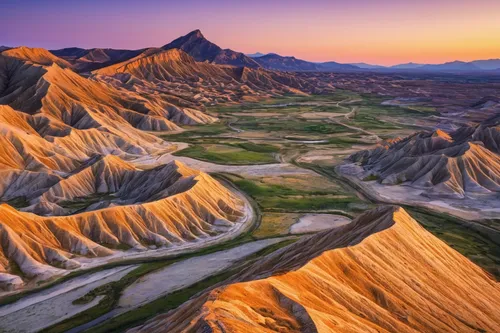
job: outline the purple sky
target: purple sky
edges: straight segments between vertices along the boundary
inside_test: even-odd
[[[0,0],[0,45],[42,47],[50,49],[74,46],[85,47],[107,47],[132,49],[165,44],[177,37],[195,29],[201,29],[205,36],[222,47],[244,52],[275,52],[314,61],[367,62],[383,64],[391,64],[411,61],[433,63],[459,59],[500,58],[500,0],[427,0],[413,1],[391,0],[359,0],[341,1],[335,0],[283,1],[277,0],[229,1],[225,0],[211,1],[192,0],[170,1],[149,0],[139,1],[112,1]]]

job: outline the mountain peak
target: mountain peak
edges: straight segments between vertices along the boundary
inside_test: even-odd
[[[163,46],[162,49],[167,50],[175,48],[182,50],[191,56],[197,61],[201,62],[206,61],[220,64],[233,65],[231,66],[256,68],[260,65],[249,57],[242,53],[233,51],[229,49],[223,49],[205,38],[199,29],[198,29],[176,39],[170,43]]]
[[[205,39],[204,35],[202,34],[201,30],[197,29],[195,30],[194,30],[186,35],[186,37],[190,38],[193,37],[203,39]]]

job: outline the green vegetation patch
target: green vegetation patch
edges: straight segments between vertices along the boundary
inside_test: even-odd
[[[262,164],[275,163],[277,162],[275,158],[272,154],[272,152],[263,152],[247,150],[238,145],[193,145],[185,149],[175,153],[176,156],[184,156],[220,164],[238,165],[253,164]],[[254,145],[246,144],[246,147],[256,150],[258,145]],[[265,145],[261,150],[271,150],[270,146]]]
[[[359,202],[358,198],[348,194],[329,191],[301,190],[281,185],[264,183],[256,180],[242,179],[233,179],[234,184],[242,190],[254,198],[262,209],[266,211],[285,212],[315,211],[332,209],[337,210],[349,210],[353,207],[352,204]]]
[[[293,117],[287,118],[261,118],[257,121],[247,117],[246,117],[238,122],[238,127],[244,130],[251,131],[257,131],[269,133],[282,133],[282,136],[291,135],[307,135],[312,134],[321,135],[343,133],[347,133],[351,131],[345,127],[337,124],[302,119],[302,118]]]
[[[371,181],[378,180],[381,178],[377,175],[372,175],[374,174],[367,176],[362,180],[365,181]]]
[[[115,199],[116,197],[109,193],[95,193],[85,197],[74,198],[74,200],[68,201],[59,202],[59,206],[69,209],[76,212],[77,211],[83,210],[95,203],[103,201]]]
[[[4,202],[0,201],[0,203],[6,203],[11,206],[17,209],[28,207],[30,205],[28,199],[27,201],[26,197],[20,196]]]
[[[301,214],[291,213],[279,213],[265,212],[262,217],[261,223],[258,227],[252,234],[255,238],[265,238],[286,235],[289,233],[291,226],[297,222]]]
[[[210,124],[191,126],[183,126],[184,131],[180,133],[170,134],[166,134],[159,136],[164,140],[173,142],[178,141],[183,141],[192,137],[215,136],[232,131],[225,125],[227,124],[223,121],[212,124]]]
[[[233,146],[239,147],[245,150],[254,152],[265,153],[275,153],[279,152],[279,148],[275,146],[267,144],[258,144],[250,142],[242,142],[244,143],[233,144]]]

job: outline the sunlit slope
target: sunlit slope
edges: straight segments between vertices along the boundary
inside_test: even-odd
[[[54,55],[47,50],[42,48],[31,48],[22,46],[24,47],[21,47],[10,49],[2,52],[2,54],[7,56],[16,58],[28,61],[33,63],[42,65],[49,66],[55,63],[61,67],[66,68],[70,68],[71,64],[63,59],[60,58]]]
[[[76,196],[81,197],[103,191],[113,193],[120,202],[109,204],[107,208],[66,216],[45,217],[18,211],[6,204],[0,205],[0,239],[2,252],[0,256],[0,270],[16,274],[16,266],[24,276],[30,278],[52,272],[56,268],[50,267],[71,268],[79,265],[74,255],[93,257],[109,255],[118,248],[129,247],[138,250],[146,250],[150,247],[170,246],[199,240],[225,232],[234,226],[243,214],[243,204],[236,196],[206,174],[190,169],[178,162],[173,162],[155,169],[146,171],[136,170],[116,157],[112,157],[101,161],[60,182],[42,196],[46,204],[62,199],[70,200]]]
[[[500,286],[487,273],[425,230],[401,208],[383,207],[364,214],[345,226],[304,239],[258,261],[234,279],[229,285],[215,289],[187,303],[171,313],[159,316],[132,332],[379,332],[496,332],[500,330]]]

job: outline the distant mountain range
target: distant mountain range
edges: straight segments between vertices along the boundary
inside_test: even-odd
[[[411,62],[409,63],[407,63],[395,65],[394,66],[386,67],[384,68],[402,69],[417,69],[425,65],[421,64],[419,64]]]
[[[287,71],[321,71],[344,70],[356,70],[360,68],[355,66],[348,64],[341,64],[333,61],[329,62],[319,63],[309,62],[304,60],[298,59],[292,56],[282,56],[274,53],[270,53],[260,57],[253,58],[258,64],[267,69]]]
[[[500,69],[500,59],[491,59],[487,60],[479,60],[468,62],[458,61],[448,62],[441,64],[420,64],[412,63],[397,65],[388,68],[399,69],[410,69],[426,71],[484,71],[495,70]]]
[[[352,65],[362,69],[382,69],[386,67],[379,65],[375,65],[364,63],[352,63],[349,65]]]
[[[180,49],[193,57],[196,61],[241,67],[256,68],[285,71],[338,71],[371,70],[380,71],[389,70],[463,72],[484,71],[500,71],[500,59],[479,60],[468,62],[456,61],[439,64],[425,64],[409,63],[392,66],[385,66],[363,63],[344,64],[332,61],[326,62],[312,62],[296,58],[292,56],[284,56],[274,53],[265,54],[258,52],[251,54],[246,54],[229,49],[224,49],[206,39],[200,30],[195,30],[185,35],[180,37],[160,48],[150,48],[135,50],[103,49],[98,48],[86,49],[74,47],[50,51],[55,55],[71,63],[78,72],[87,72],[112,65],[135,57],[146,51],[151,53],[163,50]],[[8,48],[1,46],[0,50]]]
[[[412,62],[390,66],[385,66],[363,63],[342,64],[334,62],[315,63],[297,59],[294,57],[283,57],[274,53],[270,53],[265,55],[259,52],[250,55],[255,61],[267,68],[280,70],[301,71],[313,70],[320,71],[327,71],[347,69],[392,70],[390,69],[401,70],[436,71],[485,71],[500,70],[500,59],[478,60],[469,62],[457,61],[449,62],[441,64],[421,64]]]

